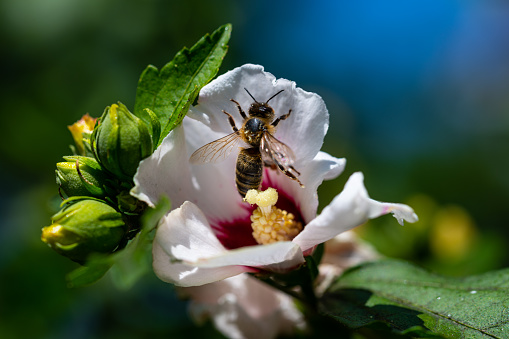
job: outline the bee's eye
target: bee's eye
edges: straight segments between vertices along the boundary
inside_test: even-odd
[[[271,113],[273,111],[271,107],[266,106],[262,106],[261,108],[260,106],[260,111],[261,111],[265,113]]]

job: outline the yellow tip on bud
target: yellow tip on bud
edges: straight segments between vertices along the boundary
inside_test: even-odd
[[[87,113],[78,121],[73,124],[68,126],[69,131],[70,131],[75,142],[78,154],[82,155],[86,155],[85,148],[83,138],[88,139],[90,134],[91,134],[94,128],[97,119],[93,118]]]
[[[41,240],[47,243],[49,243],[51,238],[59,237],[62,226],[57,224],[55,225],[45,227],[42,229],[42,233]]]
[[[97,119],[91,117],[88,113],[84,115],[83,115],[81,119],[73,124],[73,125],[68,126],[68,128],[71,132],[75,138],[79,138],[81,141],[82,135],[82,133],[91,133],[93,130]]]

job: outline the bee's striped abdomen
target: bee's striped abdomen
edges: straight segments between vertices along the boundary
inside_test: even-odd
[[[254,148],[243,149],[240,151],[237,159],[236,170],[236,184],[239,194],[244,198],[249,189],[258,189],[261,183],[263,170],[262,157],[258,147],[252,147]]]

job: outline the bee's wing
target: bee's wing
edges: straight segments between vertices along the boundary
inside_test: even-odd
[[[292,166],[295,161],[295,156],[291,148],[276,138],[268,132],[264,132],[260,146],[260,151],[265,164],[275,169],[276,167],[288,177],[298,182],[301,187],[305,187],[298,178],[301,174]]]
[[[260,147],[260,151],[265,162],[272,163],[276,165],[285,167],[286,168],[292,166],[295,161],[295,157],[293,152],[290,147],[285,144],[277,139],[271,134],[267,132],[263,135]]]
[[[240,142],[241,140],[239,132],[234,132],[226,136],[211,142],[203,146],[194,152],[191,156],[189,161],[192,163],[197,164],[215,162],[224,160]]]

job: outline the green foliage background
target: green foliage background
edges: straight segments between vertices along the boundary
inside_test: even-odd
[[[68,153],[72,138],[66,127],[86,113],[98,118],[106,106],[120,100],[133,110],[138,78],[147,65],[152,64],[160,69],[184,46],[189,47],[205,34],[228,22],[234,26],[228,54],[219,73],[248,62],[261,63],[276,76],[295,80],[300,87],[322,94],[331,114],[331,124],[324,149],[334,155],[348,158],[347,172],[319,190],[322,206],[341,190],[348,175],[354,171],[364,171],[368,190],[373,198],[410,203],[422,219],[420,223],[401,228],[389,217],[375,220],[359,232],[385,255],[406,259],[446,275],[462,276],[509,266],[506,251],[508,233],[504,212],[509,201],[506,175],[509,164],[505,145],[509,139],[509,127],[489,134],[481,131],[461,136],[457,144],[435,144],[436,134],[449,131],[430,129],[422,142],[432,146],[409,153],[377,153],[379,146],[390,142],[389,138],[378,140],[358,137],[363,133],[363,122],[334,89],[329,88],[319,78],[300,77],[298,68],[310,65],[293,65],[295,72],[291,74],[278,68],[284,60],[289,60],[305,46],[306,37],[295,43],[295,49],[281,55],[272,52],[279,40],[288,38],[276,30],[253,40],[259,25],[269,25],[279,18],[301,26],[312,25],[302,18],[292,17],[291,7],[271,6],[269,2],[250,4],[226,0],[219,1],[181,0],[172,1],[154,0],[142,2],[127,1],[3,0],[0,4],[1,70],[0,115],[3,126],[0,141],[0,338],[98,338],[181,337],[195,335],[219,336],[210,326],[196,327],[187,317],[185,302],[178,300],[170,285],[160,282],[151,272],[128,291],[118,290],[108,277],[87,288],[69,289],[63,277],[77,265],[50,250],[40,239],[40,229],[48,224],[59,203],[54,176],[55,163]],[[434,246],[439,220],[458,207],[468,218],[466,251],[451,256]],[[413,116],[409,123],[419,124],[423,121],[439,121],[432,106],[422,114]],[[318,63],[327,56],[327,48],[316,51],[315,58],[308,63]],[[263,50],[264,57],[249,55],[253,47]],[[430,94],[441,98],[448,92]]]

